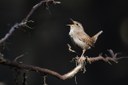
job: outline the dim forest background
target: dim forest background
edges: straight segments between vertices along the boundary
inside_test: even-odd
[[[37,65],[38,66],[43,67],[54,70],[62,74],[66,73],[74,67],[74,63],[68,62],[76,55],[69,52],[66,44],[69,43],[73,46],[73,45],[68,35],[69,29],[66,24],[70,23],[70,18],[78,21],[82,23],[84,27],[86,32],[91,36],[98,32],[98,31],[103,30],[104,32],[99,38],[94,48],[88,51],[87,50],[87,55],[92,56],[97,56],[100,52],[107,53],[107,49],[111,49],[117,52],[121,52],[121,56],[125,56],[128,55],[128,5],[127,0],[61,0],[61,5],[49,5],[49,7],[42,5],[30,18],[35,22],[28,25],[33,28],[31,29],[24,27],[21,29],[16,30],[10,38],[6,41],[5,46],[0,48],[0,51],[5,54],[5,57],[12,60],[19,55],[28,52],[23,58],[19,60],[27,64]],[[78,85],[128,85],[128,59],[123,59],[117,64],[113,63],[110,65],[101,61],[86,66],[87,70],[85,74],[80,73],[77,75],[77,79]],[[0,38],[2,38],[9,30],[15,23],[21,21],[28,13],[32,7],[41,0],[0,0]],[[10,68],[0,65],[0,82],[4,82],[7,85],[14,85],[14,76],[13,72]],[[48,76],[47,81],[48,85],[75,85],[74,78],[64,81],[58,79],[54,77]],[[28,85],[39,85],[43,82],[42,78],[37,74],[33,72],[28,74]],[[79,54],[82,53],[80,49],[74,46],[74,50],[75,48]]]

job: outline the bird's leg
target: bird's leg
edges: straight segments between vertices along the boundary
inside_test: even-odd
[[[84,48],[81,55],[81,57],[85,55],[84,54],[86,50]]]

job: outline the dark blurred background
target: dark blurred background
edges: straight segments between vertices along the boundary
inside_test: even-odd
[[[70,62],[71,59],[76,56],[76,54],[70,53],[66,44],[70,43],[75,50],[76,50],[80,56],[81,50],[72,44],[68,34],[69,32],[69,27],[66,26],[66,24],[70,23],[70,18],[78,21],[82,23],[84,27],[86,32],[91,36],[97,33],[98,31],[103,30],[104,32],[99,38],[94,48],[86,52],[88,56],[96,56],[102,52],[106,54],[108,49],[112,49],[116,52],[121,52],[120,56],[127,57],[128,53],[128,5],[127,0],[60,0],[62,4],[58,5],[49,4],[49,8],[44,4],[34,12],[30,19],[34,21],[34,23],[29,23],[28,25],[33,28],[31,29],[24,27],[15,31],[11,37],[6,41],[4,46],[1,46],[0,51],[4,54],[6,58],[12,60],[16,57],[24,53],[26,53],[24,57],[18,60],[28,64],[30,64],[54,70],[62,74],[63,74],[71,70],[76,64]],[[87,72],[84,74],[80,73],[77,75],[77,79],[78,85],[128,85],[128,59],[122,59],[118,64],[112,63],[112,65],[101,61],[86,66]],[[4,36],[14,24],[21,21],[28,13],[32,7],[41,0],[0,0],[0,39]],[[13,72],[10,68],[0,65],[0,82],[4,82],[7,85],[14,85],[14,76]],[[74,78],[64,81],[58,79],[54,77],[48,76],[47,81],[48,85],[75,85]],[[28,85],[43,85],[43,80],[41,76],[37,73],[32,72],[28,74]]]

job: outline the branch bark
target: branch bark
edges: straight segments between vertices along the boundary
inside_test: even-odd
[[[49,0],[41,0],[40,2],[33,6],[29,13],[28,14],[21,22],[17,23],[14,24],[10,29],[8,33],[6,33],[4,37],[0,39],[0,44],[4,43],[13,33],[15,30],[23,26],[30,27],[26,25],[28,24],[26,23],[30,22],[29,19],[33,13],[33,11],[34,13],[36,9],[37,9],[44,3],[49,4],[47,3],[52,2],[54,4],[60,4],[60,2],[59,1]]]
[[[83,67],[84,69],[85,63],[89,62],[87,63],[91,64],[92,63],[100,60],[110,63],[109,61],[111,61],[117,63],[120,58],[117,58],[117,52],[115,55],[114,52],[111,50],[109,50],[110,53],[112,57],[108,57],[108,55],[105,59],[102,55],[100,55],[96,57],[92,57],[94,58],[90,57],[91,58],[87,57],[82,56],[80,57],[76,57],[75,60],[76,58],[75,62],[78,63],[77,66],[70,71],[62,75],[59,73],[55,71],[44,68],[39,67],[37,66],[29,65],[21,63],[15,62],[17,61],[12,61],[5,59],[2,57],[0,57],[0,64],[5,66],[14,67],[18,69],[23,69],[28,71],[32,71],[42,74],[47,74],[58,78],[62,80],[64,80],[74,77],[78,72],[82,71]]]
[[[96,57],[86,57],[88,56],[84,57],[85,56],[77,57],[75,58],[75,62],[77,63],[76,67],[75,67],[70,71],[64,74],[63,75],[55,71],[44,68],[38,67],[38,66],[23,64],[24,63],[20,63],[16,61],[19,57],[14,60],[15,61],[11,61],[9,60],[4,58],[3,55],[0,54],[0,64],[6,66],[8,66],[14,68],[25,70],[29,71],[33,71],[41,74],[47,74],[58,78],[62,80],[65,80],[73,77],[79,72],[83,70],[84,70],[86,64],[84,63],[88,63],[90,64],[92,63],[100,60],[110,63],[110,61],[112,61],[116,63],[117,63],[119,59],[120,59],[122,58],[117,58],[117,54],[113,54],[115,53],[111,50],[109,50],[109,51],[111,55],[111,57],[108,56],[104,57],[101,55],[100,55]],[[48,2],[52,2],[54,4],[60,4],[60,2],[59,1],[49,0],[43,0],[41,1],[34,6],[32,8],[28,14],[21,22],[14,24],[11,28],[8,33],[6,33],[4,37],[0,39],[0,44],[1,44],[7,40],[13,33],[14,31],[15,33],[15,30],[23,26],[27,26],[27,24],[29,21],[29,19],[35,10],[39,7],[44,3],[46,3],[47,6]],[[70,49],[68,50],[71,50],[71,48],[69,47]]]

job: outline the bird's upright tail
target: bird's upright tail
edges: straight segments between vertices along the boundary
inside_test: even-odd
[[[98,33],[91,37],[94,42],[94,44],[97,40],[99,36],[100,35],[104,32],[102,30],[98,32]]]

